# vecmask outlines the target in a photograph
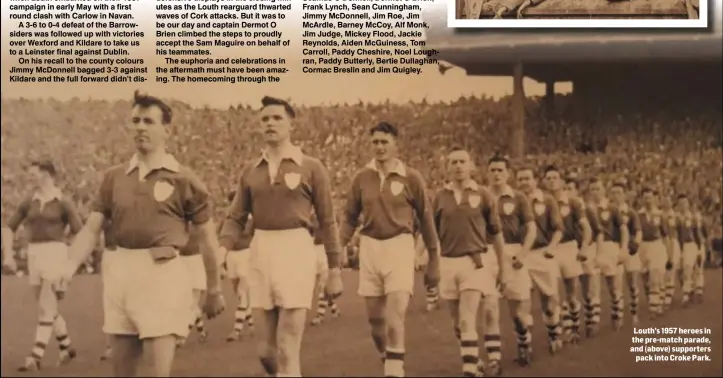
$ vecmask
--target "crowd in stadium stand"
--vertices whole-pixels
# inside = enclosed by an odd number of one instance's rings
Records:
[[[644,185],[659,187],[669,196],[683,192],[696,199],[703,213],[710,217],[713,233],[721,236],[721,130],[723,118],[719,107],[662,107],[618,106],[598,111],[583,110],[568,96],[556,96],[554,113],[549,112],[541,98],[528,98],[526,105],[525,157],[515,160],[515,164],[533,164],[537,167],[553,163],[578,176],[584,182],[586,178],[618,179],[624,176],[634,194]],[[294,137],[306,153],[321,158],[335,179],[336,199],[340,200],[354,172],[371,158],[368,145],[363,142],[370,126],[383,120],[399,126],[401,155],[405,162],[424,173],[430,188],[438,188],[444,179],[442,158],[451,146],[462,146],[471,150],[481,167],[494,152],[508,152],[511,99],[463,98],[451,103],[354,104],[298,108]],[[25,167],[32,159],[51,158],[59,170],[61,187],[86,215],[104,169],[129,159],[133,149],[124,130],[131,105],[129,101],[66,100],[2,100],[2,217],[5,221],[28,191]],[[260,135],[255,132],[257,122],[254,107],[242,106],[227,109],[195,108],[183,103],[171,101],[174,115],[170,150],[180,162],[193,168],[208,186],[216,202],[217,220],[223,216],[225,201],[243,164],[260,153]]]

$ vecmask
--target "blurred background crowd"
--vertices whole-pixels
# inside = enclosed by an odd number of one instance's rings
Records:
[[[594,177],[609,181],[623,178],[630,184],[631,201],[642,186],[656,186],[666,197],[685,192],[695,201],[710,224],[712,233],[719,241],[721,232],[722,154],[722,112],[720,107],[701,106],[667,107],[617,104],[609,109],[601,106],[595,111],[579,108],[571,96],[557,95],[552,113],[541,98],[528,98],[525,109],[525,156],[513,160],[513,166],[555,164],[583,180]],[[444,156],[452,146],[469,148],[480,167],[478,180],[484,181],[485,162],[494,152],[506,153],[509,145],[510,98],[461,98],[451,103],[364,103],[297,108],[294,139],[306,153],[320,158],[332,173],[338,208],[354,172],[372,157],[367,137],[368,128],[380,121],[387,121],[399,127],[401,159],[424,174],[431,189],[438,188],[444,180]],[[111,165],[127,161],[133,152],[133,145],[123,126],[129,122],[130,101],[2,99],[2,220],[7,220],[23,197],[29,195],[25,168],[32,159],[50,158],[60,172],[59,185],[85,215],[98,188],[102,172]],[[255,108],[244,105],[227,109],[197,108],[171,100],[174,115],[170,148],[180,162],[193,168],[208,186],[215,203],[217,221],[223,217],[227,194],[232,191],[241,167],[250,159],[258,156],[262,148]],[[22,232],[18,232],[17,250],[23,251]]]

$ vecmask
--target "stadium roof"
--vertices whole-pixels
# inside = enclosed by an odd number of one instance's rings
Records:
[[[437,11],[424,15],[430,27],[427,32],[427,48],[438,49],[437,59],[446,61],[463,68],[471,75],[510,75],[513,63],[520,62],[532,64],[570,64],[581,63],[658,62],[720,62],[723,55],[721,21],[718,12],[711,12],[710,24],[715,26],[714,30],[624,30],[537,30],[521,29],[491,30],[469,29],[454,30],[446,27],[446,12]]]

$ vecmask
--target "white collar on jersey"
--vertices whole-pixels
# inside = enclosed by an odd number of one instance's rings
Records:
[[[37,200],[44,204],[44,203],[48,203],[54,200],[60,200],[63,198],[63,194],[61,190],[57,187],[53,187],[45,196],[39,192],[34,192],[32,199]]]
[[[155,170],[164,169],[177,173],[180,171],[180,165],[173,155],[165,153],[156,159],[146,166],[148,173]],[[128,167],[125,173],[129,174],[139,167],[145,163],[140,160],[137,154],[134,154],[129,162]]]
[[[471,179],[469,179],[464,182],[462,186],[462,189],[468,189],[474,191],[478,191],[479,189],[479,185],[475,180]],[[444,185],[444,189],[448,190],[453,191],[455,186],[453,182],[448,182]]]
[[[398,159],[394,159],[394,164],[392,168],[388,173],[388,175],[393,173],[403,177],[407,177],[407,172],[406,168],[402,162]],[[381,175],[381,171],[378,167],[378,163],[375,158],[366,165],[366,167],[371,169],[377,172]]]
[[[281,160],[291,160],[299,166],[301,166],[303,161],[303,153],[300,147],[295,145],[291,145],[281,151]],[[259,166],[263,162],[269,162],[267,151],[263,149],[261,156],[257,162],[256,162],[255,166]]]

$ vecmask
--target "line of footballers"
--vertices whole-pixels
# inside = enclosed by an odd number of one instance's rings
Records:
[[[324,167],[292,145],[289,136],[295,114],[289,104],[281,100],[265,98],[261,113],[268,151],[277,148],[284,171],[274,190],[291,193],[296,202],[312,201],[324,218],[307,224],[316,238],[313,262],[297,253],[285,257],[305,266],[311,277],[298,276],[304,285],[268,281],[282,297],[267,297],[262,292],[249,293],[250,269],[259,270],[250,257],[264,243],[274,251],[296,247],[290,240],[306,243],[309,235],[292,230],[285,238],[271,237],[263,223],[281,221],[299,224],[296,220],[276,217],[297,215],[296,211],[283,214],[250,205],[250,201],[262,201],[270,209],[291,198],[272,191],[257,199],[248,193],[263,194],[252,185],[265,185],[271,158],[266,155],[249,167],[240,185],[228,215],[220,227],[223,261],[240,300],[229,342],[241,338],[243,326],[254,327],[248,308],[264,309],[265,325],[280,308],[301,332],[311,300],[304,299],[317,289],[320,303],[312,324],[320,323],[326,308],[338,315],[338,308],[323,286],[326,281],[340,286],[336,253],[358,235],[359,295],[364,298],[372,338],[382,361],[385,376],[404,377],[406,312],[413,289],[418,255],[413,234],[416,223],[427,255],[425,285],[449,304],[465,376],[497,375],[501,374],[500,299],[507,301],[517,335],[518,364],[527,365],[532,361],[531,330],[533,324],[530,301],[533,289],[540,295],[551,354],[560,350],[565,342],[578,343],[583,327],[589,337],[596,334],[600,320],[601,276],[610,292],[613,328],[618,329],[624,324],[624,284],[629,288],[631,321],[637,324],[641,288],[654,318],[661,315],[672,305],[676,283],[680,283],[683,305],[702,299],[705,229],[702,218],[684,194],[677,197],[676,209],[649,187],[640,192],[641,209],[633,209],[627,201],[627,183],[614,182],[608,193],[603,182],[592,179],[587,185],[588,201],[581,200],[576,179],[564,179],[559,169],[547,166],[540,179],[533,168],[523,167],[515,170],[516,189],[508,184],[512,171],[507,157],[497,155],[488,160],[488,187],[473,181],[474,162],[467,150],[454,148],[447,157],[448,183],[437,191],[430,202],[422,174],[397,158],[398,129],[385,121],[369,129],[374,159],[356,173],[349,190],[337,240],[323,240],[336,237],[328,180],[310,184],[293,169],[313,167],[311,177],[324,178]],[[76,357],[56,302],[62,298],[65,287],[58,287],[57,268],[66,257],[65,228],[76,234],[81,224],[76,210],[55,185],[55,169],[51,162],[36,162],[29,167],[37,182],[34,192],[21,204],[2,232],[4,247],[11,251],[14,231],[23,223],[31,235],[29,250],[30,279],[39,305],[39,320],[33,350],[19,370],[38,370],[50,336],[55,333],[61,349],[61,363]],[[193,294],[187,323],[205,338],[201,313],[216,313],[216,307],[202,311],[202,303],[208,306],[208,257],[194,241],[194,228],[189,226],[190,243],[179,250]],[[285,335],[286,344],[266,339],[259,361],[270,376],[301,376],[298,356],[299,332]],[[134,106],[133,113],[146,112],[144,117],[134,116],[140,153],[150,137],[147,130],[158,128],[159,142],[170,119],[159,100]],[[157,182],[151,195],[160,204],[175,193],[164,181]],[[489,361],[483,364],[478,354],[477,314],[482,313],[485,333],[481,339]],[[140,169],[136,159],[117,174],[121,179]],[[176,170],[177,163],[166,154],[158,171]],[[165,359],[157,375],[168,375],[170,366]],[[106,250],[116,249],[114,240],[106,235]],[[104,258],[104,283],[110,264],[121,265]],[[82,237],[84,254],[93,247]],[[196,237],[207,238],[205,229]],[[150,122],[164,114],[163,121]],[[152,249],[156,255],[167,249]],[[116,257],[132,256],[122,251]],[[275,267],[283,262],[267,261]],[[216,286],[212,295],[220,299]],[[327,291],[339,293],[339,286]],[[169,338],[152,339],[166,343]]]
[[[533,324],[530,301],[532,292],[539,292],[543,310],[542,319],[548,331],[549,352],[554,354],[566,345],[579,343],[583,330],[588,338],[599,332],[603,280],[610,294],[613,329],[621,329],[625,317],[624,288],[629,290],[629,311],[631,324],[638,325],[641,290],[647,300],[649,317],[654,320],[672,307],[677,286],[682,293],[681,305],[703,300],[703,265],[707,229],[701,214],[692,208],[687,195],[677,195],[675,208],[671,200],[663,198],[652,188],[643,188],[639,197],[640,209],[634,209],[628,205],[630,198],[625,181],[614,181],[607,192],[603,182],[593,178],[588,183],[586,200],[579,193],[579,181],[574,177],[565,177],[555,166],[547,166],[540,178],[533,168],[519,168],[515,173],[516,189],[509,185],[511,170],[507,157],[496,156],[488,161],[489,187],[482,187],[471,178],[475,168],[469,153],[456,147],[447,157],[449,180],[432,202],[434,224],[440,243],[440,283],[427,288],[427,310],[438,308],[440,298],[449,303],[462,358],[464,376],[501,375],[500,301],[505,299],[513,316],[518,343],[517,363],[525,367],[532,361],[531,330]],[[254,325],[248,302],[248,250],[254,227],[249,221],[246,231],[225,258],[224,271],[239,298],[233,328],[226,341],[241,340],[245,326],[252,334]],[[327,262],[320,233],[313,226],[314,243],[317,248],[318,266],[316,312],[310,324],[321,325],[330,309],[332,318],[341,315],[338,305],[324,290]],[[478,356],[479,340],[476,330],[478,310],[481,306],[485,333],[482,341],[488,360],[484,365]],[[428,258],[420,235],[417,241],[416,271]],[[196,310],[195,327],[203,341],[206,337],[200,311]]]

